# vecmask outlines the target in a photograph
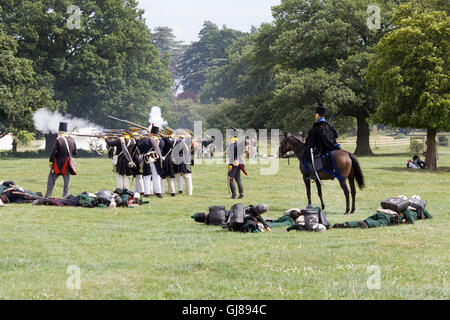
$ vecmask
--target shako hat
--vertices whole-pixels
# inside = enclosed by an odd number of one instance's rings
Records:
[[[59,128],[58,130],[62,132],[67,132],[68,130],[68,123],[66,122],[60,122],[59,124]]]
[[[159,131],[160,128],[156,126],[152,125],[151,132],[151,133],[156,135],[160,132]]]

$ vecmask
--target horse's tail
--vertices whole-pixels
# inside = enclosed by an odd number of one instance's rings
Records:
[[[352,162],[352,166],[355,176],[359,189],[361,189],[365,188],[365,185],[364,176],[359,162],[355,155],[349,152],[350,153],[348,153],[350,157]]]

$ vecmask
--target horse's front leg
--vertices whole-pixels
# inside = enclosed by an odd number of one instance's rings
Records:
[[[317,187],[318,195],[320,199],[321,203],[322,210],[326,209],[325,208],[325,205],[323,201],[322,194],[322,186],[320,182],[318,180],[316,184]]]
[[[346,182],[346,180],[341,180],[339,181],[342,189],[345,195],[346,199],[346,209],[345,214],[348,214],[350,210],[349,197],[349,191]]]
[[[310,179],[309,177],[305,178],[304,176],[303,181],[304,179],[304,183],[306,187],[307,196],[308,200],[308,205],[311,205],[311,188]]]

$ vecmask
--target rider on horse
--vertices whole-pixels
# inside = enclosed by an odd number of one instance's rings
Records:
[[[326,154],[331,151],[341,149],[339,144],[337,144],[336,140],[338,136],[336,129],[333,125],[325,120],[326,109],[321,102],[320,98],[317,98],[318,102],[318,105],[316,109],[315,122],[312,128],[308,133],[306,141],[306,150],[304,156],[310,168],[310,178],[314,180],[316,179],[315,173],[313,168],[315,168],[312,162],[311,155],[312,153],[315,158]]]

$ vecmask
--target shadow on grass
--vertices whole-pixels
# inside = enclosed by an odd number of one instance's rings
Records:
[[[374,169],[377,169],[389,171],[392,171],[399,172],[397,171],[410,172],[425,173],[435,173],[446,172],[450,172],[450,167],[438,167],[436,170],[420,169],[401,168],[395,167],[377,167]]]

